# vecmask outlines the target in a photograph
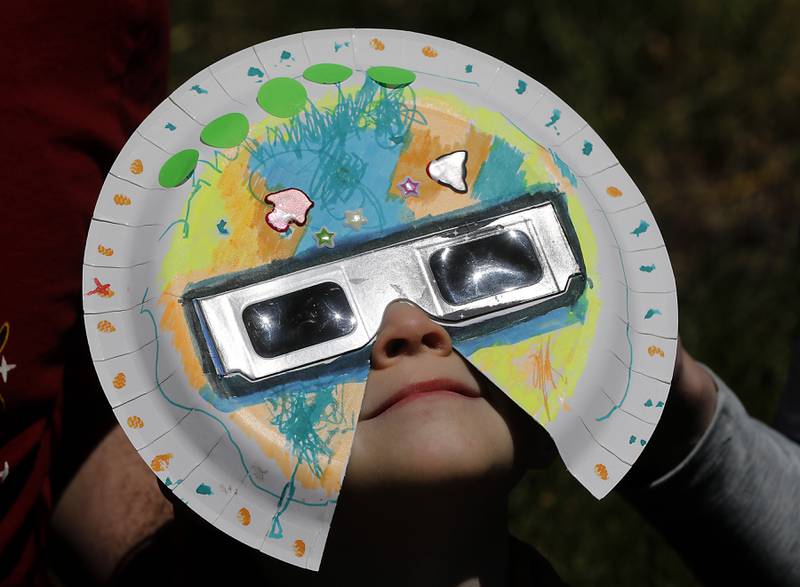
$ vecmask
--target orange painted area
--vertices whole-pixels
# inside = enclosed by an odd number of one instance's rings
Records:
[[[126,377],[124,372],[118,372],[112,381],[113,385],[116,389],[121,389],[125,387],[126,383]]]
[[[609,186],[606,190],[607,195],[608,195],[615,198],[620,197],[624,194],[623,193],[620,189],[615,186]]]
[[[298,539],[294,541],[294,550],[296,558],[302,557],[305,553],[306,546],[303,540]]]
[[[424,56],[430,58],[434,58],[438,56],[438,51],[436,51],[433,47],[429,46],[426,46],[422,48],[422,52]]]
[[[608,480],[608,472],[606,467],[603,463],[599,463],[594,466],[594,471],[597,476],[603,480]]]
[[[144,427],[144,423],[142,419],[138,416],[131,416],[127,418],[127,425],[131,428],[136,429],[140,429]]]
[[[416,219],[431,215],[438,216],[476,204],[477,200],[472,197],[470,191],[482,165],[488,157],[492,139],[491,135],[480,132],[468,121],[455,114],[443,110],[421,107],[420,111],[428,121],[428,126],[415,125],[413,132],[413,140],[401,154],[398,160],[389,193],[403,198]],[[447,187],[439,184],[428,176],[426,169],[430,161],[457,150],[466,150],[468,154],[467,163],[467,184],[470,189],[464,194],[459,194]],[[403,196],[398,186],[407,176],[421,183],[418,196]]]
[[[141,174],[144,169],[142,161],[139,159],[134,159],[131,163],[129,168],[131,172],[136,175]]]
[[[649,356],[654,357],[653,356],[657,355],[663,358],[665,355],[664,350],[659,347],[655,345],[653,345],[648,347],[647,351],[649,355]]]
[[[150,464],[151,468],[154,472],[161,472],[166,470],[169,466],[169,464],[174,455],[171,453],[166,453],[157,455],[152,459]]]
[[[378,51],[382,51],[386,48],[384,44],[379,38],[375,37],[370,40],[370,45],[374,50]]]
[[[286,445],[286,438],[274,425],[270,424],[273,414],[269,406],[263,403],[242,408],[231,414],[230,419],[248,436],[255,441],[266,455],[274,460],[286,477],[290,477],[297,460]],[[311,489],[321,488],[329,495],[340,491],[346,463],[349,457],[354,431],[333,434],[328,446],[332,451],[331,457],[325,462],[321,462],[323,473],[318,479],[310,467],[301,465],[297,470],[296,479],[303,487]],[[347,383],[337,387],[336,393],[343,405],[342,410],[348,422],[351,414],[357,420],[364,389],[364,383]],[[328,437],[328,429],[341,428],[341,425],[327,425],[315,430],[323,439]]]
[[[101,332],[108,333],[112,333],[116,331],[115,326],[110,322],[106,320],[101,320],[97,325],[97,330]]]
[[[237,519],[242,526],[246,526],[250,525],[251,521],[251,513],[247,508],[243,507],[238,510],[237,515]]]
[[[98,245],[98,253],[105,256],[111,256],[114,254],[114,250],[111,248],[104,247],[103,245]]]
[[[129,206],[132,202],[130,198],[122,194],[114,194],[113,199],[114,203],[119,206]]]

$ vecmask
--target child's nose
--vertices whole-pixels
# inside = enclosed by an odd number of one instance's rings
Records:
[[[445,356],[449,355],[452,351],[452,342],[450,336],[444,328],[430,320],[428,316],[419,307],[407,302],[392,302],[386,310],[371,353],[373,368],[384,368],[396,363],[404,356],[409,356],[425,352],[430,352]]]

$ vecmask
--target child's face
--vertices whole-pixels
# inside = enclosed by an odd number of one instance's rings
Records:
[[[454,351],[448,333],[416,306],[405,302],[395,302],[387,308],[372,351],[372,363],[346,477],[347,486],[362,490],[391,491],[400,488],[426,488],[438,485],[488,482],[493,486],[511,487],[525,466],[545,466],[555,456],[555,448],[548,435],[529,417]]]

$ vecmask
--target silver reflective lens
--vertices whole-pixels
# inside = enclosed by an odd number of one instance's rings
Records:
[[[218,376],[237,374],[255,380],[325,361],[366,346],[378,331],[386,305],[400,299],[411,301],[449,328],[465,328],[492,318],[540,304],[547,309],[565,302],[570,280],[582,271],[552,202],[548,201],[523,209],[439,231],[242,286],[218,284],[204,290],[205,294],[188,294],[200,326],[195,333],[199,344],[207,350]]]
[[[518,230],[510,230],[492,236],[441,249],[433,253],[430,258],[430,267],[439,290],[445,300],[452,305],[461,305],[525,286],[537,283],[542,278],[542,269],[535,252],[533,244],[526,234]]]
[[[242,315],[244,325],[256,353],[262,357],[272,358],[335,339],[351,333],[356,328],[356,320],[342,288],[334,282],[326,282],[308,288],[256,303],[245,308]]]

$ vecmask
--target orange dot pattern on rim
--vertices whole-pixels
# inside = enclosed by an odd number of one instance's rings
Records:
[[[615,186],[609,186],[606,190],[607,195],[608,195],[615,198],[620,197],[624,194],[623,193],[620,189]]]
[[[127,425],[131,428],[136,429],[140,429],[144,427],[144,423],[142,419],[138,416],[129,416],[127,419]]]
[[[163,454],[159,454],[154,456],[150,464],[151,468],[154,472],[158,472],[165,471],[169,466],[170,460],[175,456],[171,453],[167,453]]]
[[[426,46],[422,48],[422,52],[425,57],[434,58],[438,56],[438,51],[437,51],[433,48],[429,46]]]
[[[111,248],[104,247],[103,245],[98,245],[98,253],[105,256],[111,256],[114,254],[114,250]]]
[[[97,325],[97,330],[101,332],[112,333],[116,331],[115,326],[110,322],[106,320],[101,320]]]
[[[144,169],[142,161],[140,159],[136,159],[130,163],[130,170],[133,174],[137,175],[142,173]]]
[[[382,51],[386,48],[384,44],[380,39],[376,37],[377,38],[372,38],[370,41],[370,45],[374,50],[378,51]]]
[[[113,385],[116,389],[121,389],[125,387],[126,383],[126,377],[124,372],[118,372],[112,381]]]
[[[603,463],[599,463],[594,466],[594,471],[597,476],[603,480],[608,480],[608,472],[606,467]]]
[[[303,540],[298,539],[294,541],[294,549],[296,557],[301,557],[304,555],[306,546]]]
[[[114,203],[119,206],[127,206],[131,205],[132,201],[129,197],[122,194],[115,194],[113,198]]]
[[[656,355],[657,355],[663,358],[665,355],[664,350],[659,347],[654,345],[649,347],[648,346],[647,352],[648,350],[648,354],[652,357]]]
[[[237,519],[242,526],[248,526],[251,522],[251,513],[247,508],[243,507],[238,510],[237,515]]]

